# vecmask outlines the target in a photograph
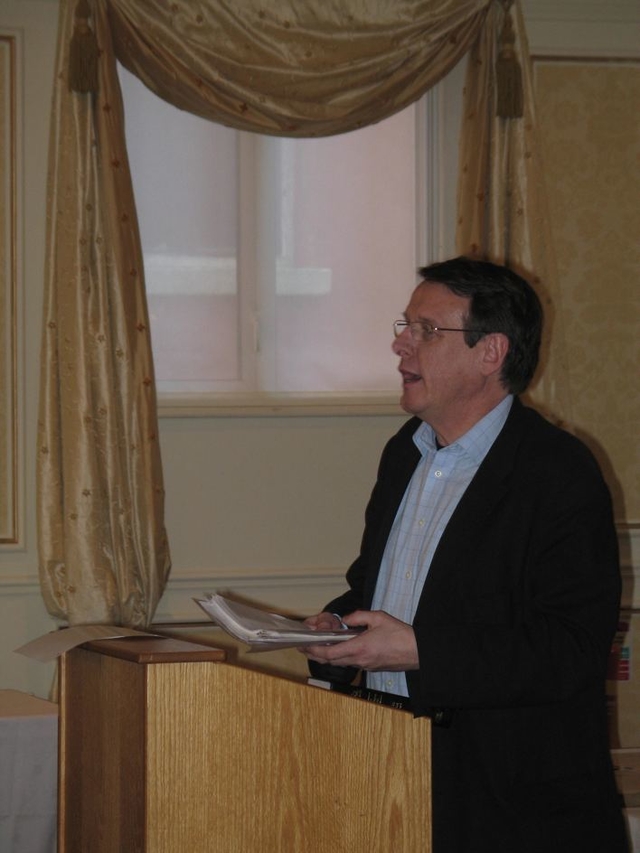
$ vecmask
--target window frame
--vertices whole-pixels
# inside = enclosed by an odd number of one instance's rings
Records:
[[[415,224],[416,268],[453,253],[455,213],[455,187],[457,179],[457,145],[460,124],[463,61],[455,69],[414,104],[415,112],[416,178],[417,182]],[[157,405],[159,418],[228,417],[273,417],[398,415],[402,413],[398,400],[400,395],[399,391],[374,394],[367,392],[283,393],[249,390],[198,392],[157,391]],[[238,213],[245,236],[253,240],[257,232],[255,210],[256,172],[255,135],[241,132],[239,136],[239,196]],[[257,294],[252,287],[242,286],[240,290],[239,318],[241,374],[247,383],[256,380],[256,360],[253,353],[258,337]],[[256,282],[254,253],[238,252],[238,279],[246,282]]]

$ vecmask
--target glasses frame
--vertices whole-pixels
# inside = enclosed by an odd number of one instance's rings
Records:
[[[427,342],[432,339],[436,332],[443,331],[474,333],[485,335],[489,333],[481,329],[462,328],[458,328],[435,326],[425,321],[395,320],[393,324],[394,334],[395,338],[399,338],[408,327],[413,342]]]

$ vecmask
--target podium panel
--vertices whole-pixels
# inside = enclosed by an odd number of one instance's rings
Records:
[[[225,663],[219,650],[169,639],[122,639],[91,642],[66,654],[61,665],[60,785],[59,853],[242,853],[389,853],[428,853],[430,849],[430,723],[405,712]]]

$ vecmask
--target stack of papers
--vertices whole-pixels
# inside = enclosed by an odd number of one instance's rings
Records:
[[[255,650],[263,651],[322,643],[335,643],[350,639],[360,633],[361,629],[328,631],[318,631],[305,626],[303,622],[233,601],[218,594],[209,594],[203,599],[194,599],[211,619],[233,637],[249,645]]]

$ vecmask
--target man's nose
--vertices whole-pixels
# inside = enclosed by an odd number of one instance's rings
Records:
[[[409,326],[406,326],[399,336],[395,337],[392,343],[392,350],[396,355],[401,356],[408,354],[413,351],[415,347],[415,343],[413,340]]]

